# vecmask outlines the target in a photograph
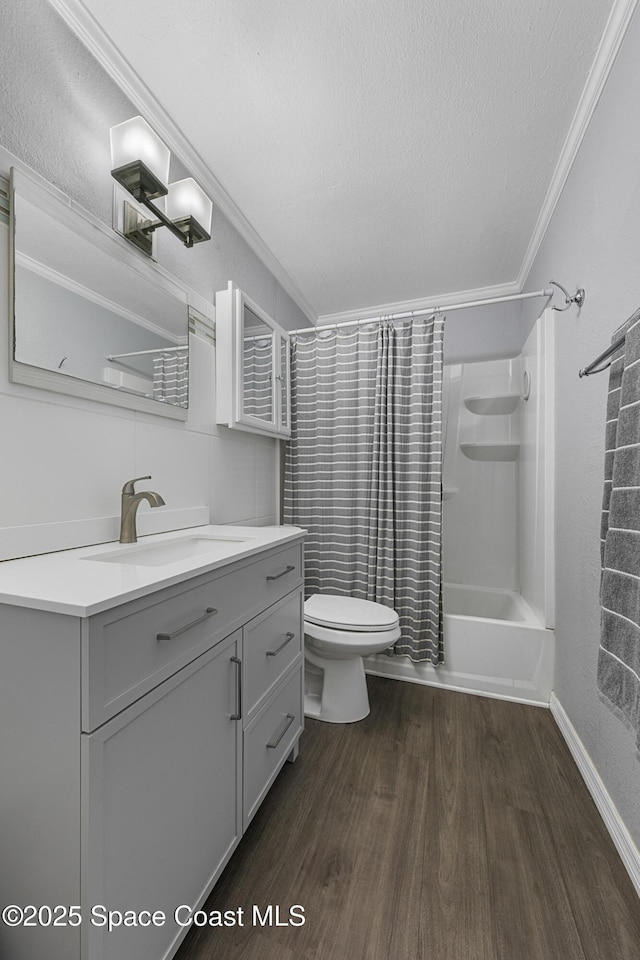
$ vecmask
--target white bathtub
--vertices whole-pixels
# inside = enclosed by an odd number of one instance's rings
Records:
[[[443,588],[445,663],[436,668],[426,663],[414,663],[405,657],[390,658],[385,655],[367,658],[364,665],[368,673],[484,695],[548,706],[553,682],[554,658],[554,632],[544,628],[522,597],[514,592],[446,583]]]
[[[520,595],[513,592],[503,590],[466,586],[455,584],[443,584],[443,604],[445,613],[450,616],[459,616],[503,621],[526,622],[528,618],[534,615]]]

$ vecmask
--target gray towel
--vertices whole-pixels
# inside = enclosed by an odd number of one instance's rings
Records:
[[[605,476],[602,517],[601,546],[602,569],[600,598],[601,604],[601,637],[598,660],[597,681],[601,698],[618,717],[636,733],[638,753],[640,758],[640,309],[614,333],[614,340],[625,332],[625,343],[616,351],[610,370],[606,433]]]

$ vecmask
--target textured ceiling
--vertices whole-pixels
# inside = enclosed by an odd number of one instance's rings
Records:
[[[328,0],[318,4],[295,0],[108,0],[83,0],[86,7],[223,186],[307,300],[319,315],[516,282],[612,5],[612,0]]]

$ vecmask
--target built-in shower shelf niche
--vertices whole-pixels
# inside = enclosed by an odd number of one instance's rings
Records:
[[[520,398],[520,394],[504,394],[506,395],[486,396],[473,396],[464,398],[464,403],[467,409],[471,412],[478,415],[508,415],[514,413],[517,409]]]
[[[458,492],[458,488],[447,487],[445,486],[442,491],[442,497],[443,501],[451,500]]]
[[[472,460],[488,462],[512,462],[518,460],[520,444],[516,442],[469,442],[460,444],[460,448],[465,456]]]

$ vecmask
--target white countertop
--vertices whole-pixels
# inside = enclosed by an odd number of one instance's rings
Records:
[[[274,546],[283,545],[300,537],[305,531],[293,526],[244,526],[206,525],[138,538],[137,544],[123,545],[115,542],[39,555],[22,559],[0,562],[0,603],[82,617],[86,617],[219,568],[238,560],[250,557]],[[213,556],[205,554],[154,566],[119,562],[96,562],[95,557],[122,551],[132,552],[173,540],[207,536],[224,540],[230,538]]]

